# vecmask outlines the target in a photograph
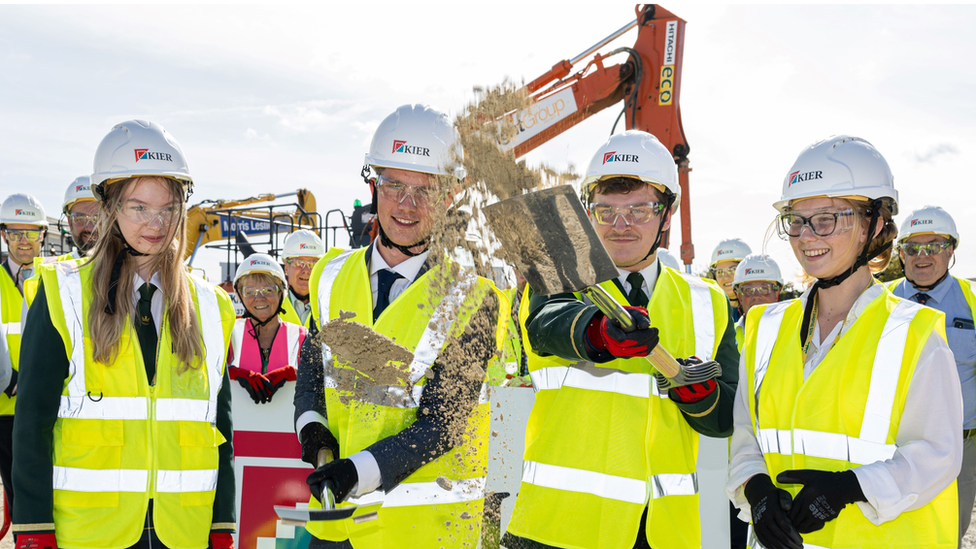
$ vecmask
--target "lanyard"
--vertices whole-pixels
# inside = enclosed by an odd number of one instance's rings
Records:
[[[808,336],[803,346],[803,364],[805,365],[807,361],[810,346],[814,337],[814,330],[818,312],[818,290],[817,295],[812,296],[813,302],[812,311],[807,332]],[[830,350],[837,344],[844,330],[843,326],[846,321],[846,315],[844,321],[830,345]],[[873,285],[878,283],[872,276],[871,280],[862,291],[862,294]]]

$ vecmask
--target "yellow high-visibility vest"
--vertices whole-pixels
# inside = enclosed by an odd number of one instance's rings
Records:
[[[897,448],[895,442],[908,391],[922,347],[934,331],[944,338],[944,313],[896,297],[886,290],[872,301],[804,381],[803,353],[800,338],[803,310],[800,299],[755,307],[747,320],[743,358],[747,380],[739,388],[748,392],[751,422],[769,473],[775,484],[795,496],[803,485],[778,485],[775,477],[786,469],[841,471],[892,458]],[[803,535],[805,547],[884,549],[896,547],[956,548],[958,535],[957,489],[955,481],[929,504],[880,525],[871,524],[857,505],[849,505],[821,530]],[[756,540],[751,537],[750,547],[758,547]]]
[[[329,428],[336,436],[340,445],[339,457],[347,457],[405,429],[416,421],[417,406],[426,383],[425,370],[433,364],[444,345],[460,336],[487,293],[496,291],[491,281],[462,272],[448,281],[445,289],[441,266],[436,266],[420,276],[373,321],[372,295],[365,255],[369,247],[343,252],[331,251],[316,265],[311,278],[311,301],[316,323],[321,326],[347,312],[356,313],[353,319],[394,340],[414,353],[414,361],[409,366],[412,394],[399,385],[386,387],[380,397],[394,395],[398,398],[381,398],[372,402],[368,397],[352,398],[345,403],[328,371],[325,380],[325,395]],[[475,547],[479,541],[487,470],[489,412],[487,385],[483,383],[479,404],[468,418],[465,442],[415,471],[388,494],[378,490],[358,498],[349,498],[340,505],[359,505],[383,501],[377,520],[356,525],[352,520],[308,523],[306,529],[320,539],[339,541],[348,539],[356,547],[397,548]],[[454,485],[447,491],[435,481],[442,476],[452,480]],[[332,357],[328,349],[323,345],[324,361],[328,364]],[[320,503],[312,497],[309,508],[321,508]],[[503,331],[500,324],[496,329],[496,346]],[[500,307],[505,307],[504,297],[499,295]]]
[[[21,341],[23,298],[17,286],[16,281],[12,279],[6,269],[0,266],[0,324],[3,332],[6,336],[6,342],[7,350],[13,370],[19,370],[19,353]],[[0,393],[0,415],[14,415],[16,396],[8,397],[5,393]]]
[[[56,256],[38,257],[34,258],[34,270],[32,276],[24,281],[24,298],[29,308],[32,304],[37,292],[40,282],[40,266],[50,264],[57,262],[70,261],[77,265],[81,264],[88,259],[84,257],[75,259],[74,255],[69,253]]]
[[[282,300],[282,306],[283,312],[279,313],[279,317],[286,322],[299,325],[309,329],[314,314],[309,314],[306,318],[304,323],[291,302],[290,291],[286,288],[283,293]]]
[[[143,533],[149,500],[153,499],[153,520],[159,540],[172,549],[204,549],[208,547],[218,470],[218,448],[225,440],[216,427],[217,399],[222,380],[235,313],[226,292],[188,275],[194,308],[197,312],[205,355],[199,365],[179,374],[180,363],[173,351],[167,319],[161,321],[155,385],[149,383],[136,333],[130,321],[119,343],[119,355],[111,365],[93,360],[87,315],[92,301],[90,265],[76,267],[67,262],[41,266],[41,276],[53,325],[61,335],[70,364],[53,433],[54,448],[53,515],[58,545],[69,549],[124,548],[135,544]]]
[[[644,507],[649,508],[645,532],[650,546],[670,549],[700,548],[701,542],[696,464],[699,437],[667,394],[660,394],[652,374],[656,371],[646,359],[618,359],[602,364],[537,355],[528,338],[524,339],[536,399],[528,421],[521,487],[507,532],[552,546],[612,549],[631,547],[636,540]],[[718,286],[662,266],[648,308],[651,325],[660,329],[660,342],[674,356],[687,357],[696,355],[706,361],[715,356],[728,324],[728,300]],[[622,304],[628,302],[612,280],[600,285]],[[521,304],[520,320],[524,326],[528,313],[528,295]]]
[[[967,279],[957,277],[950,275],[953,279],[957,281],[970,309],[973,319],[976,319],[976,294],[973,290],[971,281]],[[894,291],[895,287],[902,282],[906,278],[899,278],[899,279],[885,283],[886,286],[889,291]]]

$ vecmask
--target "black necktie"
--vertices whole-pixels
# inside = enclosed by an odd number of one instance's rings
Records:
[[[374,307],[373,318],[374,322],[387,307],[390,303],[390,291],[395,281],[403,277],[403,276],[389,269],[383,269],[377,272],[378,280],[378,291],[376,303]]]
[[[930,298],[930,296],[924,293],[917,293],[915,297],[918,303],[925,305]]]
[[[638,272],[634,272],[627,276],[627,282],[632,286],[628,295],[628,300],[632,306],[646,307],[649,301],[646,294],[643,292],[642,288],[644,281],[644,277]]]
[[[149,383],[153,385],[156,366],[156,356],[158,337],[154,320],[152,314],[152,296],[157,287],[147,282],[139,288],[140,298],[137,304],[137,310],[136,329],[145,365],[146,372]]]

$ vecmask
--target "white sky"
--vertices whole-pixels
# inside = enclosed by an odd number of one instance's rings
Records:
[[[633,5],[493,3],[472,7],[460,2],[436,6],[407,2],[381,6],[193,6],[91,7],[0,6],[0,200],[13,192],[32,192],[56,215],[66,186],[78,175],[90,173],[96,145],[115,123],[138,116],[159,122],[181,142],[197,187],[191,201],[242,198],[262,193],[312,189],[321,211],[339,207],[350,213],[353,199],[370,199],[358,173],[372,132],[381,119],[403,103],[425,102],[454,114],[473,97],[472,86],[533,79],[559,61],[573,56],[634,18]],[[787,171],[801,148],[830,134],[849,133],[872,141],[890,163],[901,198],[900,222],[911,210],[929,204],[941,205],[956,219],[963,243],[953,272],[958,276],[976,277],[976,202],[967,161],[976,149],[976,6],[665,6],[688,21],[680,108],[690,148],[695,270],[707,264],[711,250],[721,238],[742,237],[758,252]],[[582,169],[605,139],[620,108],[614,107],[571,130],[529,155],[529,162]],[[787,244],[775,238],[767,244],[788,277],[799,270]],[[216,253],[200,259],[216,278]],[[634,44],[635,31],[604,49]],[[677,250],[681,236],[673,234],[672,249]]]

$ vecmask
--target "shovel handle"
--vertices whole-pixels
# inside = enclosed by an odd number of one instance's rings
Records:
[[[636,328],[633,319],[624,307],[611,296],[608,292],[598,285],[586,287],[583,291],[599,309],[625,332],[633,332]],[[677,376],[681,367],[659,342],[647,358],[656,369],[666,377],[671,378]]]
[[[321,486],[320,492],[322,496],[322,509],[329,510],[335,509],[334,486],[330,480],[325,480]],[[328,448],[323,448],[318,451],[316,458],[317,467],[321,467],[334,460],[333,452]]]

